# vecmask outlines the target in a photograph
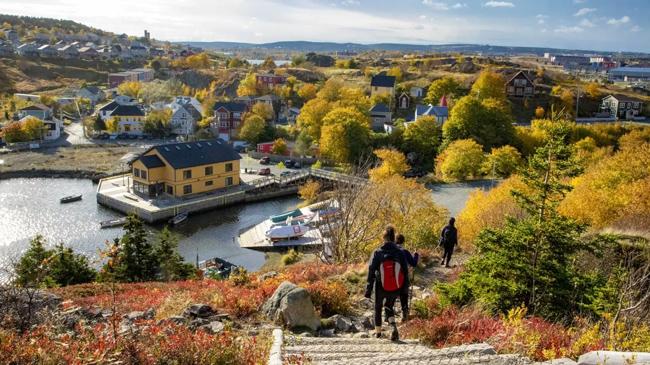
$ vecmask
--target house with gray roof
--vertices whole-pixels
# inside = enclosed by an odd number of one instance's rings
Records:
[[[612,69],[608,70],[608,80],[611,82],[629,82],[646,81],[650,81],[650,67],[638,67],[626,66]]]
[[[370,108],[371,125],[372,129],[378,131],[384,130],[384,124],[392,122],[392,114],[388,105],[383,103],[379,103]]]

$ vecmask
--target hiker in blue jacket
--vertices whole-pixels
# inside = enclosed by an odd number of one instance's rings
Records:
[[[396,244],[400,247],[405,258],[409,266],[411,266],[415,269],[419,260],[419,253],[416,252],[412,255],[410,251],[404,247],[405,237],[401,234],[397,234],[396,239]],[[402,309],[402,321],[404,322],[408,320],[409,310],[409,285],[403,287],[400,293],[400,301]]]
[[[393,226],[389,225],[385,229],[383,237],[384,242],[382,246],[373,252],[370,260],[365,297],[370,299],[374,285],[375,295],[374,312],[375,334],[377,338],[381,337],[382,329],[382,308],[384,309],[387,322],[392,326],[391,340],[396,342],[399,338],[394,312],[394,305],[397,298],[399,297],[402,287],[408,287],[408,263],[401,249],[395,243],[395,230]]]

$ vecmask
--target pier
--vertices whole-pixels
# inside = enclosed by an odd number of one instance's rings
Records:
[[[163,195],[157,198],[147,199],[133,193],[131,187],[132,180],[128,174],[101,179],[98,184],[96,197],[98,204],[102,205],[125,214],[134,214],[146,222],[151,223],[167,220],[180,213],[195,213],[250,202],[260,201],[288,195],[296,194],[300,185],[311,179],[332,184],[338,182],[343,182],[351,184],[364,184],[368,181],[362,178],[320,169],[303,169],[286,176],[269,176],[263,177],[242,172],[240,176],[242,183],[238,186],[219,190],[208,193],[200,194],[179,198]]]

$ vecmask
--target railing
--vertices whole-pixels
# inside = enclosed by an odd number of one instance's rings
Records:
[[[341,182],[345,182],[353,184],[365,184],[369,181],[363,178],[335,172],[319,169],[307,169],[285,176],[278,177],[274,176],[265,177],[254,180],[248,183],[248,187],[244,190],[253,190],[275,184],[282,186],[288,185],[288,184],[311,177]]]

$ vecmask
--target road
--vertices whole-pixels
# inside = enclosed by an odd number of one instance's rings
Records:
[[[280,168],[275,164],[265,165],[259,164],[259,160],[251,158],[246,154],[239,154],[242,158],[240,162],[240,166],[241,170],[250,169],[257,171],[261,168],[270,168],[272,173],[277,176],[284,171],[298,171],[301,169],[294,169]]]

